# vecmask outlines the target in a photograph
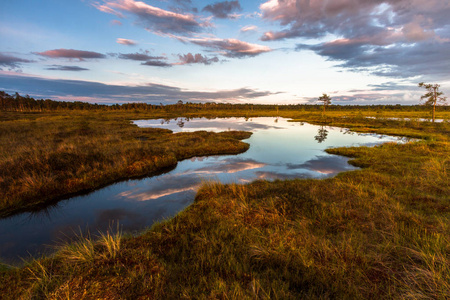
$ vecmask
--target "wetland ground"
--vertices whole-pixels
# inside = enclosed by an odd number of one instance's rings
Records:
[[[350,128],[359,132],[370,132],[418,138],[422,141],[404,144],[389,143],[374,147],[347,147],[330,149],[326,152],[347,156],[360,170],[345,172],[329,179],[305,179],[266,181],[260,180],[246,184],[206,183],[199,191],[193,204],[172,219],[159,223],[137,237],[111,231],[96,238],[88,236],[61,247],[56,254],[31,261],[19,268],[2,266],[0,274],[0,293],[7,298],[74,298],[146,299],[151,298],[281,298],[285,299],[312,298],[421,298],[444,299],[450,297],[450,190],[448,178],[450,167],[450,125],[446,114],[442,123],[419,122],[417,112],[385,113],[381,116],[359,111],[333,111],[326,114],[304,111],[233,111],[213,112],[217,116],[279,116],[320,125]],[[184,133],[175,135],[162,129],[143,129],[130,125],[130,120],[180,116],[188,117],[201,116],[198,111],[193,113],[186,111],[160,114],[138,111],[118,112],[73,111],[29,113],[2,112],[1,132],[2,196],[1,213],[6,216],[18,211],[35,209],[62,196],[96,188],[120,179],[149,174],[174,163],[179,159],[199,155],[242,152],[248,146],[239,139],[249,138],[249,133]],[[412,119],[391,120],[386,117],[408,117]]]

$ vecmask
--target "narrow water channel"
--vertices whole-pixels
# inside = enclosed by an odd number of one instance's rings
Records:
[[[116,183],[83,196],[74,197],[60,202],[56,205],[40,212],[24,213],[8,218],[0,220],[0,261],[12,264],[19,264],[22,259],[51,253],[55,245],[71,238],[80,233],[104,231],[118,223],[124,232],[139,232],[150,226],[155,222],[173,216],[193,202],[196,192],[203,182],[210,180],[216,180],[226,183],[232,182],[245,183],[260,179],[268,180],[302,178],[324,178],[333,176],[340,172],[357,169],[347,163],[349,158],[327,154],[324,150],[330,147],[365,145],[371,145],[400,140],[396,137],[367,134],[357,134],[341,128],[334,128],[294,122],[281,118],[264,118],[194,119],[178,118],[174,120],[139,120],[133,122],[138,126],[168,128],[175,132],[203,130],[213,131],[240,130],[250,131],[254,134],[244,142],[250,143],[250,149],[243,154],[202,157],[196,157],[179,162],[176,168],[164,174],[137,180],[130,180]]]

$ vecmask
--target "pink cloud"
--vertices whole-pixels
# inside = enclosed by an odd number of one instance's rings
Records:
[[[48,50],[43,52],[39,52],[35,53],[35,54],[52,58],[62,58],[77,59],[81,61],[85,59],[105,58],[106,56],[103,54],[95,52],[89,51],[78,50],[70,49],[56,49],[52,50]]]
[[[111,24],[112,25],[122,26],[122,22],[118,20],[113,20],[110,22]]]
[[[140,24],[148,30],[158,34],[168,34],[173,33],[189,35],[201,31],[206,27],[212,27],[209,22],[198,22],[193,14],[187,14],[177,13],[155,7],[140,1],[130,0],[116,0],[114,1],[105,1],[105,5],[95,5],[96,8],[104,12],[120,16],[117,11],[125,12],[138,18]]]
[[[397,30],[397,38],[394,42],[400,41],[400,37],[407,42],[414,42],[436,37],[432,27],[439,28],[448,24],[444,16],[450,12],[450,5],[448,1],[424,0],[396,0],[378,1],[326,0],[308,1],[286,0],[282,1],[270,0],[260,5],[263,19],[279,23],[285,28],[279,31],[268,31],[262,36],[262,40],[276,40],[299,37],[312,38],[322,37],[329,33],[348,38],[379,35],[380,32],[385,31],[385,35],[391,35],[393,30]]]
[[[181,62],[177,63],[178,65],[193,64],[203,64],[208,65],[215,62],[219,62],[219,60],[217,57],[209,58],[198,53],[197,54],[187,53],[189,54],[182,55],[178,55]]]
[[[235,39],[204,38],[202,39],[189,39],[190,42],[204,47],[215,49],[220,53],[225,56],[230,57],[235,57],[240,58],[248,56],[255,56],[263,53],[273,51],[270,47],[265,46],[246,42]]]
[[[423,16],[416,16],[412,21],[404,25],[402,29],[402,32],[406,40],[410,41],[415,42],[426,40],[435,37],[437,37],[434,30],[428,28],[430,27],[429,22],[426,21]]]
[[[116,11],[110,7],[106,5],[101,5],[98,3],[94,3],[93,6],[99,10],[106,13],[113,14],[120,18],[124,18],[123,14]]]
[[[297,50],[311,50],[328,59],[343,62],[339,66],[355,71],[367,71],[375,75],[402,77],[420,76],[426,74],[435,78],[448,78],[449,53],[448,49],[450,40],[448,21],[450,13],[450,2],[438,0],[386,0],[382,1],[326,0],[270,0],[260,5],[263,19],[281,25],[281,29],[265,32],[260,40],[269,41],[296,38],[302,39],[297,46]],[[324,42],[313,45],[304,42],[305,39],[315,39],[328,38],[337,35],[337,40]]]
[[[116,42],[123,45],[132,46],[137,45],[137,44],[134,40],[128,39],[118,38]]]
[[[240,31],[242,32],[255,31],[259,28],[258,27],[254,25],[250,25],[242,27]]]

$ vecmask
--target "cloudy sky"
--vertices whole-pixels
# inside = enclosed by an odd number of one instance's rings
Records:
[[[335,104],[418,104],[423,91],[417,87],[418,82],[437,83],[448,97],[450,90],[450,0],[290,0],[250,1],[162,0],[1,0],[0,8],[0,90],[56,100],[75,100],[102,103],[144,102],[153,104],[174,103],[179,100],[196,102],[267,103],[289,104],[314,102],[323,93],[328,93]]]

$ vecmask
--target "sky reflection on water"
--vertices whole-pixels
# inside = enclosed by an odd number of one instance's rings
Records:
[[[207,130],[211,131],[240,130],[252,131],[253,135],[245,141],[251,145],[247,152],[237,155],[197,157],[179,162],[175,169],[162,175],[136,180],[130,180],[117,183],[83,196],[73,197],[43,211],[35,213],[26,213],[0,220],[0,260],[10,263],[20,263],[19,257],[28,257],[51,251],[54,244],[71,238],[75,235],[88,230],[93,234],[99,230],[105,231],[113,224],[119,223],[123,230],[130,232],[138,232],[158,221],[173,216],[192,202],[199,187],[207,180],[218,180],[225,183],[233,182],[246,183],[258,179],[268,180],[302,178],[324,178],[333,176],[340,172],[357,169],[347,163],[349,158],[327,154],[324,149],[332,147],[359,145],[371,145],[398,140],[398,138],[368,134],[355,134],[341,128],[333,128],[302,123],[290,122],[281,118],[258,118],[248,119],[240,118],[218,119],[193,119],[179,118],[175,120],[146,120],[134,121],[137,126],[167,128],[177,132],[184,131]]]

